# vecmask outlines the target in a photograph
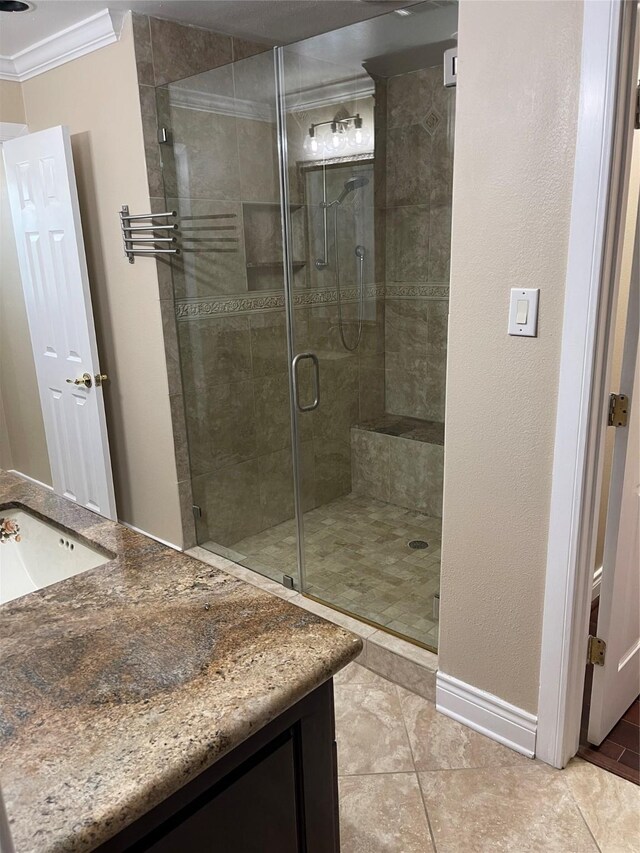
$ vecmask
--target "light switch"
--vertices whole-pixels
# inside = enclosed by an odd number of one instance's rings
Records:
[[[537,335],[537,317],[538,311],[539,289],[535,288],[512,288],[510,295],[510,304],[508,334],[518,336],[528,336],[533,337]]]

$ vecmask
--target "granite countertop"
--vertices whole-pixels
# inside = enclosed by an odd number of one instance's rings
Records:
[[[313,614],[73,504],[15,476],[0,472],[0,505],[15,501],[116,555],[109,563],[0,606],[0,782],[17,853],[88,852],[145,813],[330,677],[358,654],[362,642],[355,636]]]

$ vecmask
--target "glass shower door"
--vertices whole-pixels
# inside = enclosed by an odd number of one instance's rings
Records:
[[[296,407],[301,585],[302,593],[431,649],[437,648],[444,446],[444,407],[449,281],[449,255],[455,90],[444,86],[444,51],[455,45],[457,6],[413,5],[408,16],[392,13],[285,47],[278,52],[282,160],[285,179],[287,233],[293,352],[299,357],[292,383],[298,394]],[[296,232],[292,222],[294,209],[303,219]]]
[[[293,378],[300,404],[297,408],[299,465],[301,489],[301,536],[302,590],[306,594],[364,618],[373,618],[362,602],[369,583],[366,561],[372,564],[380,541],[375,529],[379,521],[367,515],[372,507],[352,490],[352,430],[357,424],[374,419],[384,411],[384,316],[382,259],[376,245],[375,80],[357,63],[338,63],[317,58],[324,54],[319,38],[283,49],[281,58],[289,204],[303,211],[304,231],[292,235],[294,256],[305,259],[304,275],[292,281],[293,313],[293,341],[295,352],[314,354],[299,363]]]
[[[281,582],[297,583],[297,543],[295,519],[287,335],[285,304],[273,50],[269,51],[157,88],[158,114],[166,142],[160,145],[166,201],[169,210],[177,209],[182,253],[171,264],[194,509],[198,544]]]

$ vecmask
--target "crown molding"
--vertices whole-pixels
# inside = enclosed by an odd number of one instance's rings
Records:
[[[261,102],[238,98],[213,92],[191,89],[178,85],[168,84],[169,100],[171,106],[274,123],[276,119],[275,107]],[[287,112],[298,113],[326,106],[334,107],[338,104],[347,101],[355,101],[374,94],[374,82],[369,76],[357,79],[351,78],[347,80],[298,92],[287,106]]]
[[[18,82],[22,82],[61,65],[119,40],[120,34],[125,13],[105,9],[92,16],[52,35],[11,56],[0,56],[0,79]]]
[[[22,136],[28,133],[28,128],[26,124],[6,122],[0,122],[0,144],[4,143],[4,142],[17,137]]]

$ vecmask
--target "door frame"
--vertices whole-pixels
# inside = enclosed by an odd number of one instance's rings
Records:
[[[628,106],[637,81],[636,3],[623,0],[585,0],[580,91],[558,391],[541,654],[536,757],[562,769],[577,752],[586,665],[586,648],[593,583],[598,509],[602,487],[603,449],[608,407],[612,321],[615,314],[621,248],[620,223],[626,207],[632,129],[628,119]]]

